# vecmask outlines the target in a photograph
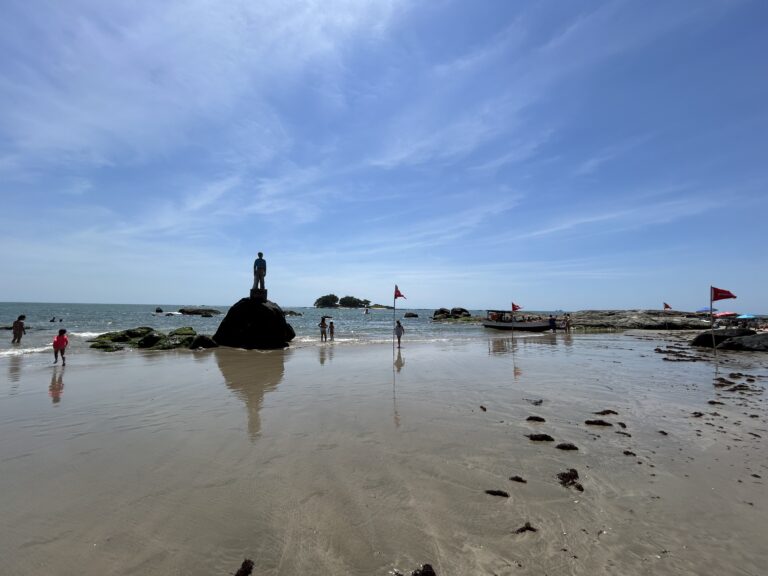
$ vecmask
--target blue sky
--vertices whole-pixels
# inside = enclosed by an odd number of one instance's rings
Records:
[[[22,301],[229,304],[248,294],[256,251],[266,253],[269,297],[283,306],[311,305],[317,297],[331,292],[390,304],[395,282],[407,296],[407,307],[501,308],[513,300],[528,309],[661,308],[663,300],[682,310],[707,305],[710,283],[739,295],[724,307],[744,312],[768,312],[765,223],[768,218],[768,3],[759,0],[621,1],[300,1],[32,2],[4,0],[0,32],[0,301]]]

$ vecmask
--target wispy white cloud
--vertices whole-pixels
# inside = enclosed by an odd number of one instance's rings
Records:
[[[373,4],[339,1],[323,3],[241,2],[219,3],[204,1],[155,3],[149,11],[144,5],[121,6],[115,19],[115,7],[97,4],[70,6],[49,5],[44,25],[36,27],[37,54],[5,43],[6,52],[20,59],[0,71],[0,118],[11,152],[45,159],[49,162],[106,165],[119,161],[145,161],[156,153],[165,153],[186,142],[199,127],[214,119],[237,117],[242,110],[251,114],[251,123],[273,122],[267,95],[269,90],[290,84],[306,68],[333,70],[349,42],[386,28],[399,3],[393,1]],[[264,110],[262,117],[253,118],[253,111]]]
[[[506,151],[501,155],[493,158],[473,167],[473,169],[480,170],[496,170],[504,166],[516,164],[523,162],[533,157],[545,146],[552,136],[553,132],[552,128],[533,135],[524,140],[518,140],[505,147]]]
[[[207,208],[216,203],[226,194],[241,184],[241,177],[237,175],[233,175],[211,183],[199,190],[194,192],[187,197],[184,202],[184,209],[188,211],[197,211],[204,208]]]
[[[604,148],[589,158],[580,163],[574,171],[575,175],[582,176],[586,176],[598,171],[601,166],[613,160],[629,153],[652,140],[652,135],[648,134],[632,137]]]
[[[575,232],[591,235],[614,234],[620,232],[674,222],[679,220],[696,216],[715,210],[723,205],[723,201],[715,198],[699,197],[695,199],[686,197],[679,199],[672,199],[651,203],[637,203],[635,198],[628,203],[616,206],[612,209],[604,207],[595,207],[594,211],[569,214],[554,220],[547,225],[514,236],[518,239],[554,236]]]

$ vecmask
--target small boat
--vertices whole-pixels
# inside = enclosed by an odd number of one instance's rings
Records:
[[[514,330],[534,332],[541,332],[549,330],[550,326],[548,320],[520,320],[515,317],[512,312],[503,310],[487,310],[486,318],[482,322],[484,327],[489,328],[503,330]]]

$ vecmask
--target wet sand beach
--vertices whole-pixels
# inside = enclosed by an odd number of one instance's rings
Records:
[[[18,575],[233,574],[245,557],[254,560],[254,574],[405,574],[427,562],[441,575],[496,574],[763,574],[768,563],[768,520],[765,386],[768,382],[768,356],[757,354],[720,354],[716,365],[709,353],[690,350],[682,336],[641,333],[570,335],[491,337],[485,340],[405,344],[398,357],[387,344],[307,346],[272,353],[223,349],[201,352],[72,354],[66,368],[50,366],[48,357],[2,358],[0,372],[6,376],[0,399],[0,573]]]

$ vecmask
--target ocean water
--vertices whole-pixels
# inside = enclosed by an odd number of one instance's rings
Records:
[[[227,311],[229,306],[208,305],[222,313],[206,319],[200,316],[165,315],[186,306],[175,305],[17,303],[0,303],[0,357],[51,352],[51,341],[61,327],[67,329],[70,341],[70,353],[90,347],[88,341],[100,334],[142,326],[149,326],[163,332],[188,326],[203,334],[214,334]],[[392,340],[393,318],[400,319],[406,330],[404,340],[414,342],[431,342],[482,339],[488,337],[488,330],[476,323],[431,322],[434,309],[398,309],[394,312],[386,309],[371,309],[369,314],[364,314],[362,309],[318,309],[311,307],[284,308],[302,314],[285,318],[297,333],[291,347],[320,345],[318,324],[322,316],[330,317],[335,326],[335,341],[336,345],[385,343]],[[26,333],[20,345],[12,345],[10,326],[21,313],[26,315]],[[419,318],[404,318],[405,312],[415,312]],[[482,316],[486,312],[479,310],[470,310],[473,315]],[[164,311],[160,314],[154,313],[157,306]]]

